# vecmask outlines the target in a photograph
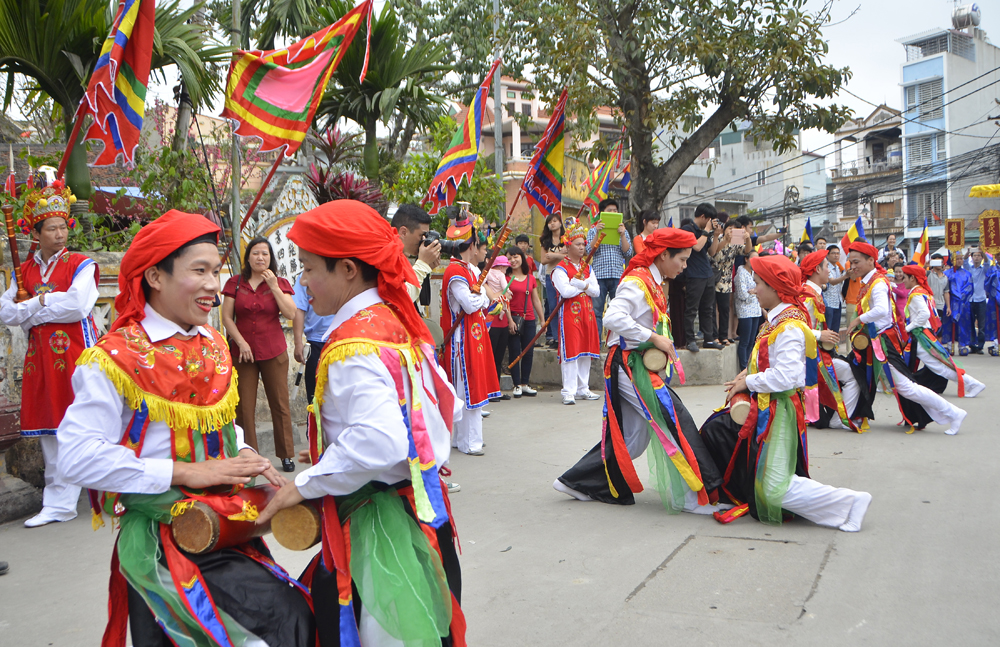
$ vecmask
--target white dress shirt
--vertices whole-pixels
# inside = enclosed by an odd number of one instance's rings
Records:
[[[164,421],[150,421],[139,457],[131,449],[120,444],[134,412],[127,404],[108,377],[94,364],[76,367],[71,380],[75,396],[57,431],[59,472],[66,481],[85,487],[119,493],[158,494],[170,489],[173,472],[172,432]],[[163,317],[147,304],[142,325],[151,342],[155,343],[176,335],[191,336],[197,334],[210,338],[211,334],[204,326],[186,330]],[[238,449],[246,448],[241,427],[235,425]]]
[[[9,326],[19,325],[26,332],[35,326],[47,323],[71,323],[81,321],[90,315],[99,296],[98,287],[93,275],[97,267],[91,260],[89,269],[83,266],[73,279],[70,288],[64,292],[51,292],[46,294],[44,307],[40,302],[40,295],[19,303],[14,302],[17,290],[16,280],[12,274],[10,287],[0,298],[0,321]],[[60,252],[53,255],[43,264],[40,251],[35,252],[34,258],[40,267],[43,281],[47,281],[60,258],[69,252],[65,248]]]
[[[597,278],[595,272],[591,271],[589,277],[585,280],[578,278],[570,279],[564,268],[557,267],[552,273],[552,280],[555,288],[563,299],[570,299],[585,293],[592,298],[599,296],[600,290]],[[579,275],[580,265],[569,260],[569,262]]]
[[[461,308],[466,314],[472,314],[489,306],[490,299],[484,292],[479,294],[473,293],[468,282],[459,277],[452,277],[448,285],[449,307],[453,314],[457,314]],[[478,280],[480,273],[478,268],[462,260],[463,265],[470,271],[474,280]]]
[[[330,364],[320,412],[325,448],[319,462],[296,476],[295,483],[303,497],[313,499],[328,495],[348,495],[372,481],[392,484],[411,478],[407,458],[409,446],[408,433],[402,414],[394,380],[378,355],[355,355]],[[416,386],[422,412],[438,467],[450,460],[451,430],[445,423],[436,404],[438,399],[433,378],[427,376]],[[326,337],[360,310],[383,302],[373,287],[353,297],[336,314]],[[431,357],[425,357],[418,371],[425,375],[435,370],[451,393],[454,403],[454,419],[460,419],[463,402],[455,394],[443,371]],[[413,387],[404,370],[403,384],[411,420],[414,406]]]
[[[810,317],[810,327],[813,331],[816,340],[819,341],[822,331],[818,319],[816,306],[815,305],[810,308],[806,307]],[[822,292],[818,285],[810,280],[806,280],[805,285],[811,288],[816,295],[815,299],[820,303],[823,303]]]
[[[906,331],[909,332],[917,328],[930,328],[930,310],[928,304],[928,300],[926,295],[920,294],[909,300],[907,311],[909,322],[906,326]]]
[[[804,387],[806,374],[805,359],[805,337],[800,328],[788,326],[775,338],[775,342],[768,347],[769,366],[765,371],[746,375],[746,383],[749,390],[755,393],[777,393]],[[768,323],[772,323],[790,304],[782,303],[767,312]]]
[[[879,334],[892,326],[892,306],[889,296],[889,288],[887,282],[881,281],[872,287],[869,294],[869,310],[857,318],[865,324],[874,323],[876,329]],[[873,269],[861,280],[866,286],[874,277],[877,271]]]
[[[603,318],[603,326],[614,334],[609,337],[608,346],[621,345],[623,349],[630,350],[649,339],[655,330],[657,321],[652,310],[646,301],[645,294],[640,286],[633,281],[621,281],[618,286],[615,297],[609,303]],[[662,276],[654,264],[649,266],[653,281],[657,284],[662,283]]]

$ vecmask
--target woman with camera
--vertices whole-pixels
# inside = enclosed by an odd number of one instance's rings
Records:
[[[508,356],[512,359],[518,357],[535,336],[537,322],[543,311],[536,278],[531,274],[524,252],[519,247],[510,247],[506,253],[512,272],[510,286],[510,301],[508,305],[508,311],[512,326],[508,340]],[[529,386],[533,352],[529,351],[522,360],[511,368],[511,375],[513,383],[513,397],[518,398],[523,395],[533,397],[538,392]]]

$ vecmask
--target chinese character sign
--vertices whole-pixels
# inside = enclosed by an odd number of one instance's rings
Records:
[[[1000,254],[1000,211],[994,210],[988,210],[979,215],[980,241],[980,246],[983,251],[992,255]]]
[[[963,219],[947,219],[945,223],[945,246],[951,251],[957,251],[965,247],[964,230],[965,223]]]

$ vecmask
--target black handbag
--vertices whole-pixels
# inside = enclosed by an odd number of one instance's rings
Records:
[[[528,292],[529,278],[526,276],[525,281],[526,286],[525,297],[524,312],[519,315],[514,313],[510,313],[510,317],[515,326],[515,332],[520,332],[526,317],[527,304],[528,300]]]

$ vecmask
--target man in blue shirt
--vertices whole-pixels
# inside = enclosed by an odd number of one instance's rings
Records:
[[[968,355],[971,342],[971,310],[970,306],[973,293],[972,275],[964,264],[964,257],[961,251],[956,251],[951,255],[952,267],[944,272],[949,284],[951,314],[944,323],[941,338],[943,344],[947,345],[957,342],[959,347],[959,354],[963,356]]]
[[[684,224],[681,228],[694,234],[696,242],[689,257],[684,275],[686,279],[685,291],[685,315],[684,320],[686,347],[689,352],[699,352],[694,327],[694,318],[698,315],[700,328],[703,334],[703,347],[721,350],[723,346],[715,340],[717,328],[715,324],[715,275],[709,258],[718,252],[720,245],[722,226],[717,217],[717,209],[709,203],[702,203],[696,208],[693,222]]]
[[[633,254],[630,237],[625,226],[621,224],[618,228],[620,245],[601,244],[594,253],[591,266],[600,288],[600,295],[593,299],[599,338],[603,338],[603,314],[606,302],[615,298],[617,286],[624,271],[625,265]],[[599,213],[607,212],[618,213],[619,209],[617,202],[614,198],[606,198],[599,203]],[[587,251],[591,250],[593,241],[605,225],[598,219],[587,234]]]
[[[305,363],[305,375],[307,402],[312,402],[316,385],[316,371],[318,363],[324,344],[324,338],[332,323],[334,315],[322,317],[317,315],[312,308],[306,289],[300,283],[301,274],[295,279],[293,299],[296,307],[296,311],[293,321],[293,347],[294,359],[300,363]],[[311,348],[308,360],[305,359],[303,337]]]
[[[971,300],[971,306],[972,332],[975,332],[971,345],[971,353],[982,354],[986,339],[987,299],[986,285],[989,275],[989,267],[983,265],[984,254],[978,250],[972,253],[972,264],[966,266],[971,275],[973,288]]]

